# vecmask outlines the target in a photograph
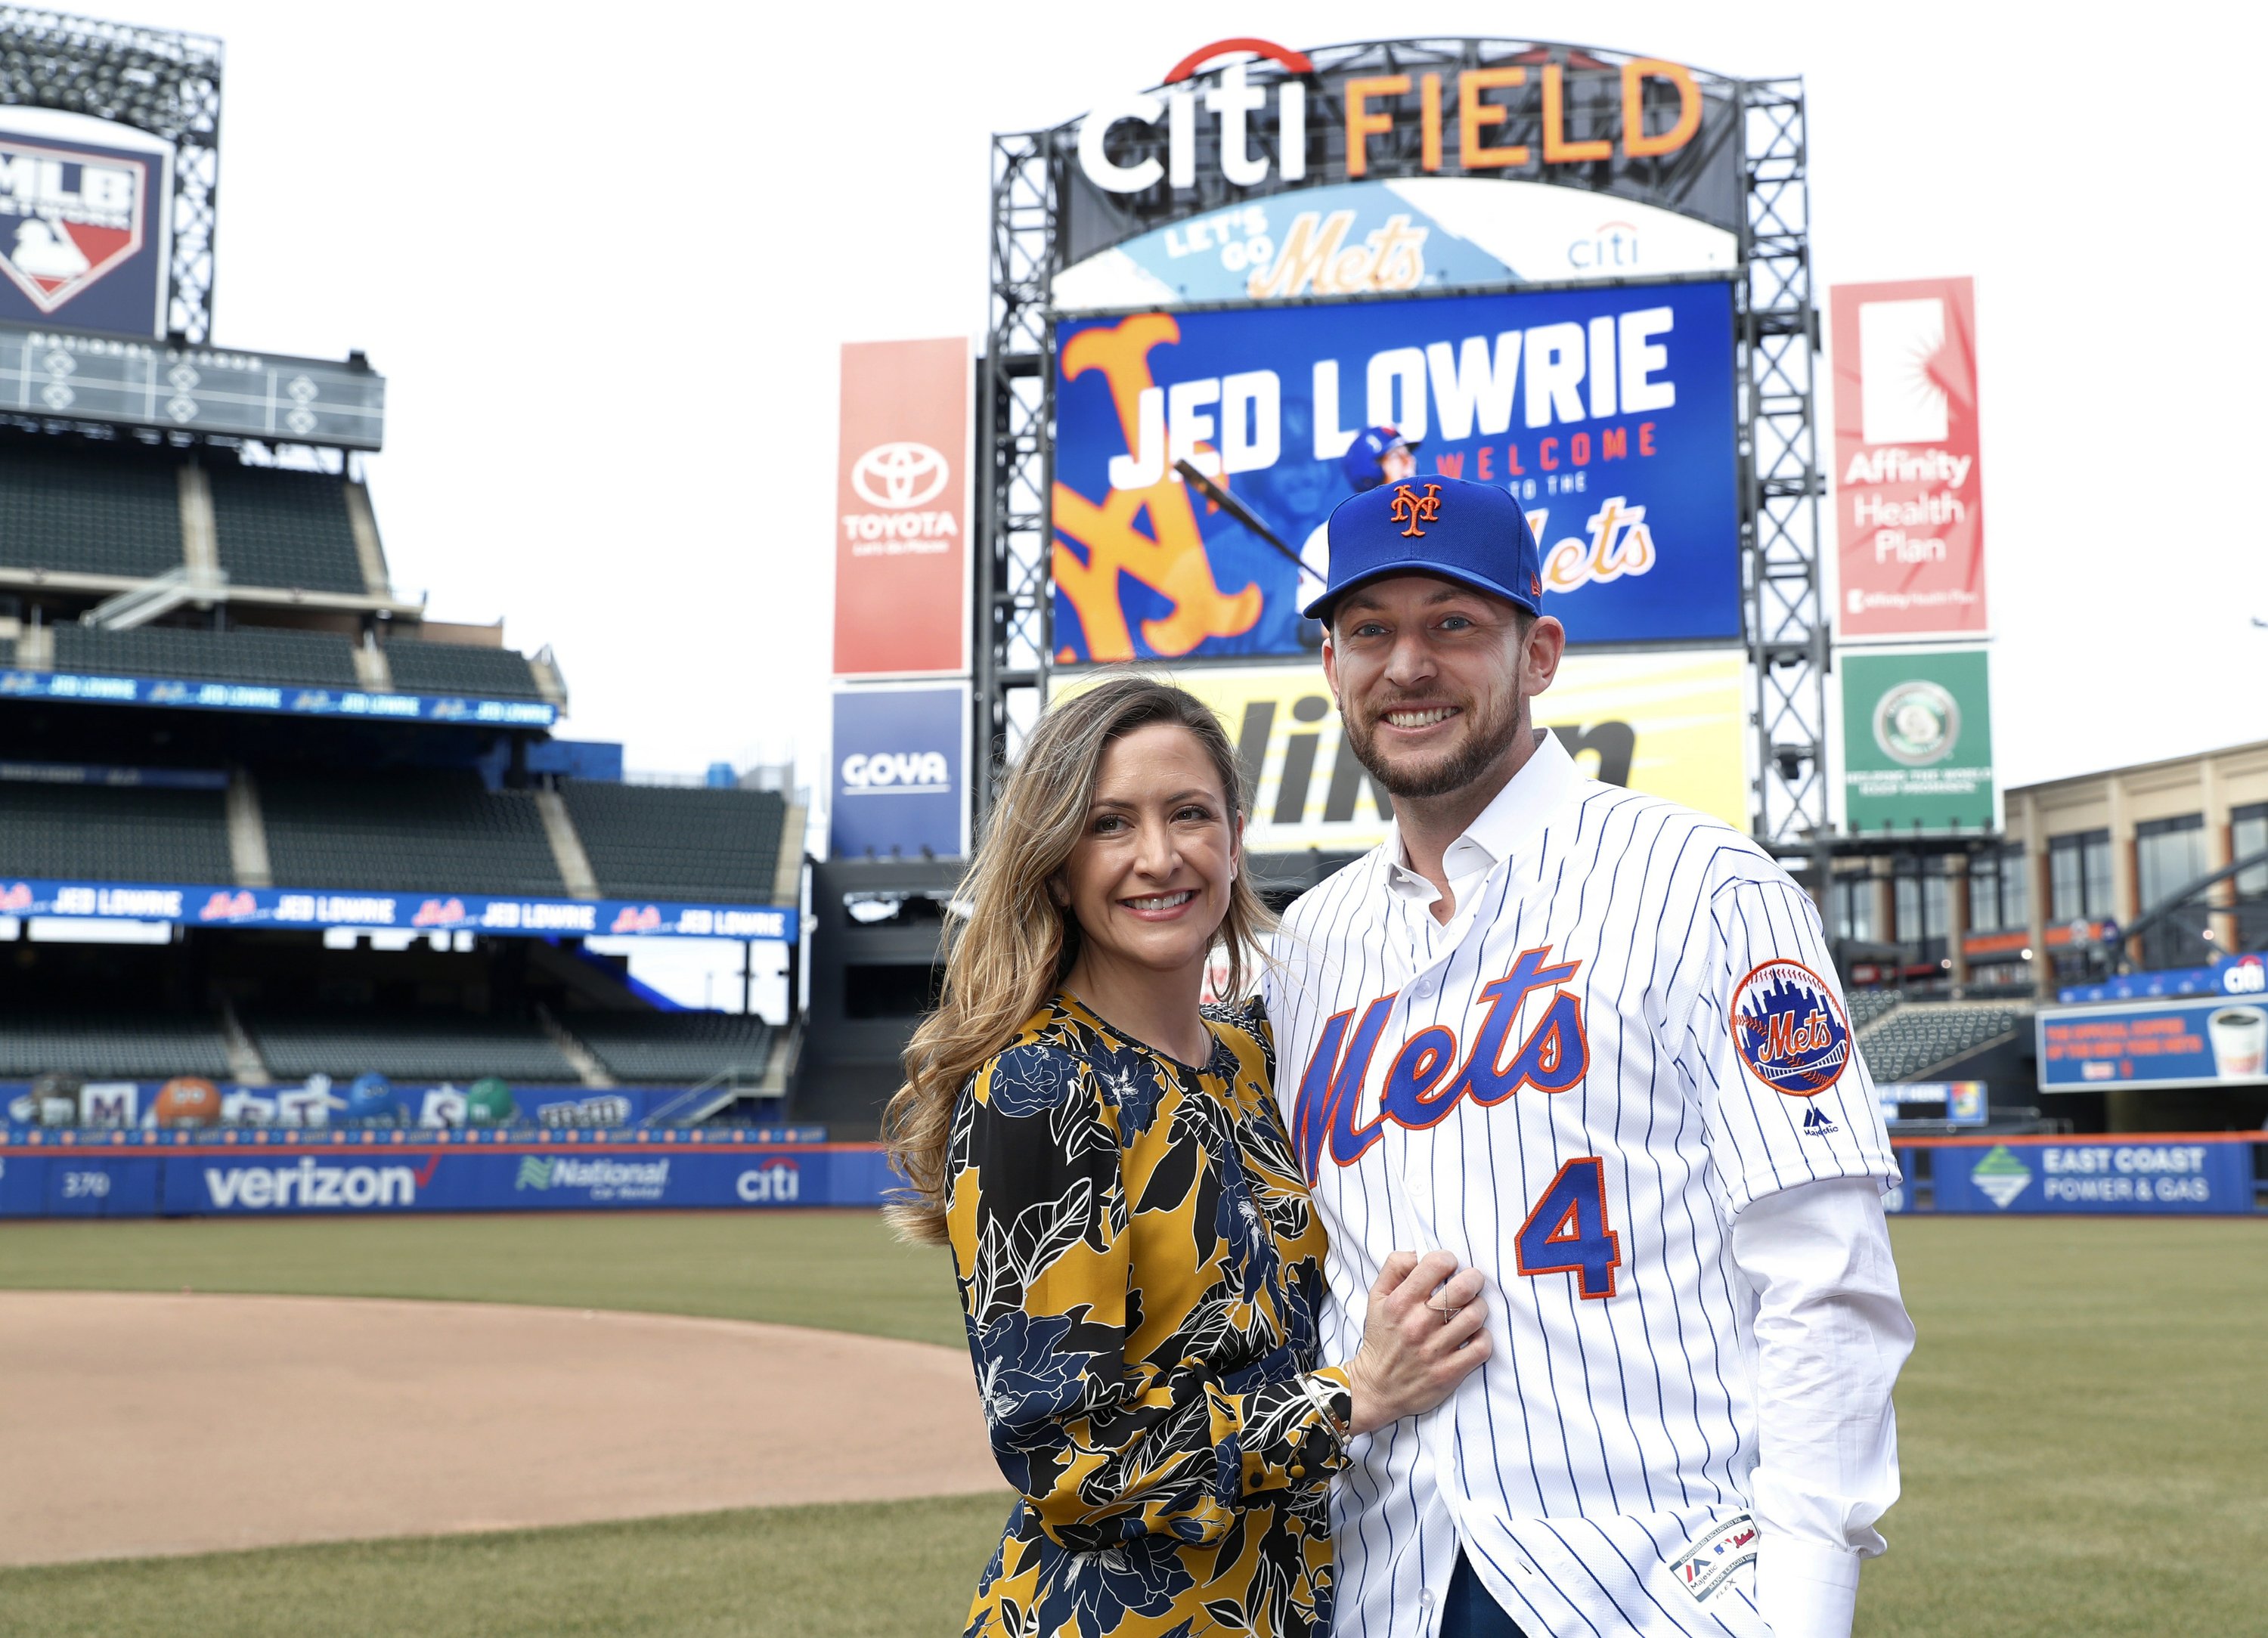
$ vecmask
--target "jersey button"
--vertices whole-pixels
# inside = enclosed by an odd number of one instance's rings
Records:
[[[1419,981],[1413,988],[1413,993],[1419,998],[1429,998],[1434,994],[1437,988],[1436,981],[1429,977]]]
[[[1435,1601],[1435,1596],[1432,1590],[1429,1588],[1421,1590],[1419,1596],[1420,1605],[1430,1610]]]

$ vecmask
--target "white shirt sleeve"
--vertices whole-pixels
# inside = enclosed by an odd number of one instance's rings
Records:
[[[1857,1177],[1809,1183],[1758,1198],[1734,1220],[1733,1258],[1760,1298],[1756,1326],[1761,1457],[1753,1479],[1753,1512],[1758,1526],[1757,1603],[1775,1638],[1849,1638],[1861,1558],[1881,1554],[1886,1545],[1873,1525],[1899,1495],[1892,1386],[1913,1345],[1914,1330],[1904,1307],[1876,1183]]]

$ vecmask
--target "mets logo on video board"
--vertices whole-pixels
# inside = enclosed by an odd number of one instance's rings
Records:
[[[136,161],[0,137],[0,273],[4,273],[42,313],[53,313],[104,275],[131,259],[144,246],[144,196],[149,167]]]
[[[1831,988],[1810,969],[1797,962],[1778,959],[1752,968],[1735,988],[1731,1010],[1731,1028],[1736,1049],[1751,1074],[1783,1094],[1809,1098],[1836,1084],[1852,1056],[1852,1032]]]

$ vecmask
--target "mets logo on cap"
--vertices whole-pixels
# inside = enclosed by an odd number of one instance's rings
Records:
[[[1808,1098],[1830,1088],[1839,1079],[1852,1056],[1852,1034],[1831,987],[1808,968],[1795,961],[1778,959],[1758,965],[1740,981],[1734,993],[1730,1025],[1736,1049],[1752,1075],[1787,1096]]]

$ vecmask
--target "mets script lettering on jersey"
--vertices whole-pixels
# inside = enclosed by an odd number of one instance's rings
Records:
[[[1359,1112],[1372,1059],[1396,997],[1392,993],[1369,1001],[1347,1040],[1353,1009],[1328,1018],[1299,1085],[1292,1134],[1308,1179],[1313,1184],[1324,1147],[1339,1167],[1352,1164],[1376,1142],[1386,1121],[1416,1131],[1436,1125],[1469,1095],[1483,1107],[1500,1103],[1527,1084],[1544,1092],[1561,1092],[1579,1083],[1590,1064],[1579,996],[1557,992],[1506,1063],[1505,1047],[1531,993],[1572,982],[1582,966],[1580,960],[1547,966],[1550,945],[1521,951],[1507,973],[1481,988],[1476,1000],[1486,1014],[1460,1068],[1458,1034],[1447,1025],[1433,1024],[1410,1035],[1387,1069],[1377,1114],[1363,1121]]]
[[[1811,1098],[1836,1084],[1850,1058],[1850,1031],[1833,991],[1815,972],[1799,963],[1784,959],[1767,962],[1752,969],[1735,988],[1731,1027],[1743,1061],[1758,1079],[1785,1094]]]

